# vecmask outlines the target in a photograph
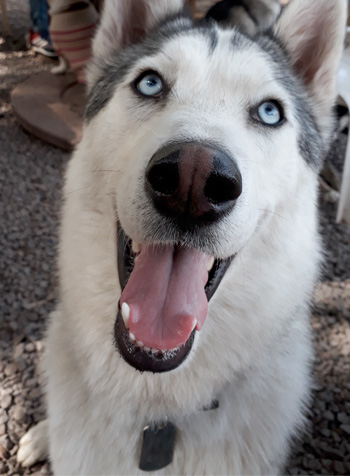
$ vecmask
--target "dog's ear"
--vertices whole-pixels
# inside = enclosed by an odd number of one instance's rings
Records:
[[[137,42],[158,22],[167,16],[178,12],[183,8],[184,0],[105,0],[100,22],[92,45],[93,59],[92,63],[89,68],[87,78],[89,86],[93,84],[99,73],[100,67],[108,61],[110,57],[122,50],[125,46]]]
[[[289,55],[296,72],[302,79],[315,105],[316,120],[325,140],[329,137],[332,125],[331,115],[336,95],[336,73],[342,51],[345,31],[347,0],[290,0],[289,4],[282,13],[274,28],[276,36],[281,39]]]

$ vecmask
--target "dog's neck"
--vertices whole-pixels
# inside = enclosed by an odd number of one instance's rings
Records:
[[[167,466],[172,462],[176,439],[176,434],[178,430],[174,424],[167,419],[159,422],[154,422],[147,425],[143,429],[141,454],[139,464],[139,468],[144,471],[155,471],[163,468]],[[219,408],[219,401],[215,399],[201,409],[203,411],[211,411]]]

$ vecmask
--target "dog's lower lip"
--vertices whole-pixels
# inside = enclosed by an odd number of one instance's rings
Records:
[[[168,351],[160,351],[157,349],[146,350],[139,347],[136,342],[132,342],[129,338],[129,333],[127,328],[125,327],[123,319],[121,315],[120,305],[115,323],[114,332],[116,345],[121,355],[125,361],[139,371],[149,371],[155,373],[167,372],[176,368],[186,359],[192,347],[196,330],[193,330],[187,342],[177,349]]]
[[[188,340],[178,348],[159,353],[159,349],[145,349],[141,341],[138,346],[136,336],[130,334],[128,327],[129,307],[127,303],[119,303],[117,315],[114,328],[115,342],[117,348],[124,360],[137,369],[141,371],[164,372],[172,370],[179,366],[186,358],[189,354],[192,347],[197,327],[196,322]],[[122,290],[125,288],[141,248],[140,244],[134,243],[127,237],[118,223],[117,236],[118,241],[117,245],[118,253],[118,271],[120,284]],[[208,301],[211,299],[235,256],[232,256],[225,260],[208,259],[208,280],[205,286],[205,293]]]

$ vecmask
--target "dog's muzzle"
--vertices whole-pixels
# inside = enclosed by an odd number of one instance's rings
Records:
[[[118,224],[118,264],[119,278],[122,290],[114,331],[116,345],[123,358],[131,365],[141,371],[164,372],[178,367],[190,353],[196,332],[202,328],[208,311],[208,302],[215,292],[231,262],[233,257],[223,260],[217,260],[198,249],[185,247],[181,240],[181,233],[205,233],[205,227],[213,224],[231,211],[242,191],[242,178],[237,166],[227,153],[215,147],[192,142],[183,144],[173,143],[163,148],[152,157],[146,171],[145,185],[147,193],[155,208],[155,212],[165,216],[179,231],[180,241],[175,243],[134,244]]]

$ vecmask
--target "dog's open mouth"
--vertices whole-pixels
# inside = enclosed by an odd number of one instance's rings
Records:
[[[123,358],[131,365],[141,371],[163,372],[172,370],[180,365],[188,355],[192,347],[196,331],[202,328],[207,314],[208,302],[215,292],[231,262],[233,257],[223,260],[217,260],[197,250],[179,245],[139,245],[131,241],[118,225],[118,266],[119,278],[122,291],[114,330],[116,345]]]

